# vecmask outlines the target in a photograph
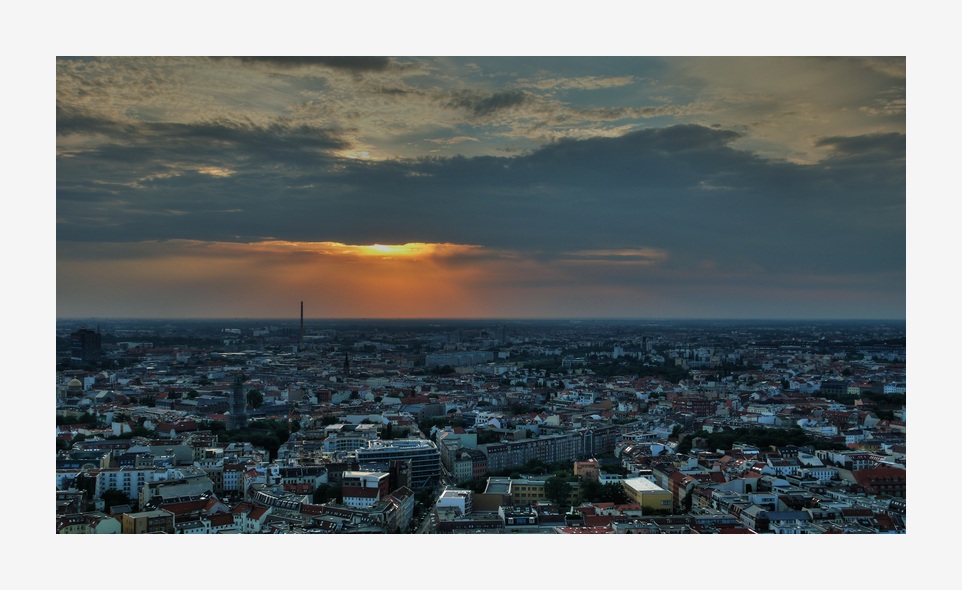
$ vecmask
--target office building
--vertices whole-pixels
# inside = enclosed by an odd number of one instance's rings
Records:
[[[389,464],[394,461],[410,461],[410,487],[416,490],[429,488],[440,483],[441,471],[440,453],[436,445],[431,441],[420,439],[395,439],[393,440],[373,440],[368,442],[368,447],[356,450],[356,460],[361,470],[381,471],[384,465]]]

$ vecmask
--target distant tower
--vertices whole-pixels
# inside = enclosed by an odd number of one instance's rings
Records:
[[[228,430],[235,430],[242,429],[247,427],[246,400],[244,385],[245,376],[241,374],[234,379],[232,394],[230,401],[230,412],[227,426]]]
[[[350,364],[349,360],[348,353],[345,352],[344,363],[343,368],[344,378],[346,381],[350,376]]]
[[[75,363],[79,363],[96,362],[100,360],[101,354],[101,333],[86,328],[82,328],[70,334],[71,355],[70,360]]]
[[[300,303],[300,327],[299,344],[299,348],[303,347],[304,333],[304,303],[302,300]]]

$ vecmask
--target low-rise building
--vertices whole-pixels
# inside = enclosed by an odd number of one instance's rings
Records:
[[[122,515],[122,530],[123,534],[155,534],[159,533],[170,534],[175,534],[174,517],[173,513],[163,510],[151,510],[142,512],[130,513],[126,513]]]
[[[344,505],[354,508],[367,508],[373,506],[389,495],[389,473],[383,472],[353,471],[344,471],[341,477],[341,490]]]
[[[641,506],[643,512],[656,511],[671,511],[673,506],[673,497],[671,492],[662,488],[653,482],[643,477],[622,480],[622,486],[630,501]]]

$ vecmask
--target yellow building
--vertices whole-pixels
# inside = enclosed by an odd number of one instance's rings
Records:
[[[149,511],[134,513],[126,513],[122,515],[122,534],[146,534],[163,533],[174,534],[174,517],[172,513],[164,510]]]
[[[545,485],[548,478],[543,479],[510,479],[509,493],[511,497],[511,504],[515,506],[528,506],[543,502],[549,501],[545,493]],[[568,495],[567,504],[572,505],[578,501],[579,486],[574,482],[568,482],[570,490]]]
[[[581,479],[587,479],[593,481],[599,481],[599,476],[600,470],[597,460],[592,459],[587,461],[578,461],[574,463],[574,475]]]
[[[673,504],[673,498],[670,491],[665,490],[649,480],[645,478],[634,478],[621,481],[625,491],[631,502],[639,504],[643,512],[655,510],[672,510]]]

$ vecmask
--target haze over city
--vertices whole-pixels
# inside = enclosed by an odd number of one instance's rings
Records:
[[[312,318],[515,318],[532,317],[719,318],[906,318],[905,58],[407,57],[114,57],[57,59],[57,317],[295,317],[301,300]]]

